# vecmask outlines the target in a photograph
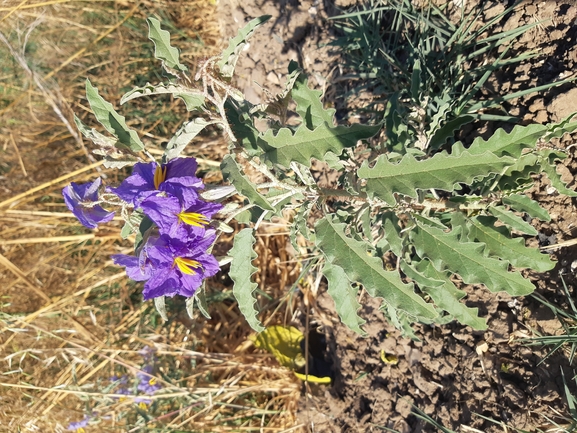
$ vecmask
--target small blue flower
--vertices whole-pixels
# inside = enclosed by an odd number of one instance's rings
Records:
[[[101,184],[101,179],[99,178],[90,183],[78,184],[73,182],[62,190],[66,206],[78,219],[84,226],[91,229],[95,229],[99,223],[108,222],[114,217],[114,212],[108,212],[99,205],[93,204],[98,201],[98,190]]]

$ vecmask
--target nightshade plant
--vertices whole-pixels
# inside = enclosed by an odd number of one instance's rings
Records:
[[[382,310],[392,323],[410,335],[411,322],[442,323],[455,319],[478,330],[487,326],[474,309],[460,301],[466,294],[455,285],[455,276],[467,284],[479,284],[493,292],[504,291],[514,296],[530,294],[535,286],[518,271],[526,267],[542,273],[555,266],[548,256],[526,246],[522,234],[533,236],[538,233],[521,215],[548,221],[548,212],[524,193],[533,184],[532,173],[545,173],[557,192],[575,197],[577,193],[567,188],[556,171],[556,162],[567,155],[542,144],[577,128],[570,118],[558,124],[516,126],[509,132],[499,129],[487,140],[478,137],[468,148],[458,141],[447,151],[421,144],[390,145],[391,138],[377,138],[384,124],[335,125],[333,109],[324,109],[320,92],[308,88],[306,76],[294,63],[290,63],[285,90],[262,105],[251,105],[231,83],[237,61],[253,31],[270,17],[264,16],[249,22],[220,55],[202,62],[193,78],[179,59],[179,51],[170,44],[170,36],[155,18],[148,18],[149,36],[155,45],[155,56],[172,79],[165,83],[146,85],[124,94],[121,104],[139,97],[168,94],[183,100],[191,116],[168,142],[161,162],[140,162],[149,155],[143,142],[88,81],[87,98],[97,119],[113,137],[105,136],[76,120],[81,132],[99,146],[109,168],[137,163],[131,176],[116,188],[109,188],[94,205],[112,201],[120,205],[127,224],[122,234],[138,233],[134,256],[114,256],[116,263],[125,266],[131,279],[145,281],[144,298],[153,298],[164,316],[163,297],[181,294],[188,297],[189,314],[195,299],[203,307],[201,281],[219,269],[209,251],[212,243],[232,218],[248,226],[237,233],[227,259],[231,263],[230,272],[240,309],[254,330],[262,331],[253,281],[255,231],[261,221],[279,217],[290,220],[290,238],[297,251],[303,244],[313,252],[311,269],[324,275],[341,320],[353,330],[363,335],[358,298],[361,287],[370,295],[382,299]],[[202,183],[195,178],[193,160],[181,157],[186,147],[209,125],[219,125],[230,140],[229,152],[220,164],[224,176],[244,199],[243,205],[229,204],[222,209],[207,199],[223,198],[227,191],[209,190],[201,193]],[[335,183],[321,186],[317,181],[319,170],[333,170]],[[208,223],[219,209],[220,224]],[[76,206],[70,207],[76,214],[87,216]],[[256,183],[248,173],[258,173],[260,180]],[[256,128],[264,122],[268,125],[265,131]]]

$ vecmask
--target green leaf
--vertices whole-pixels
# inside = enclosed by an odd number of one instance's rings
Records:
[[[115,136],[118,140],[115,144],[116,147],[129,149],[134,152],[138,152],[144,150],[144,145],[135,131],[130,129],[125,122],[125,118],[117,113],[111,104],[104,100],[99,94],[98,89],[91,84],[89,80],[86,80],[86,96],[91,108],[97,119],[105,128],[108,132]]]
[[[168,318],[165,303],[165,296],[159,296],[154,298],[154,304],[157,311],[162,318],[163,320],[168,321]]]
[[[508,262],[497,260],[483,256],[484,244],[480,243],[465,242],[459,240],[460,228],[454,229],[448,233],[436,228],[421,224],[417,220],[415,229],[409,233],[417,253],[421,258],[430,260],[438,271],[443,271],[447,269],[454,273],[458,273],[466,284],[484,284],[491,292],[505,291],[513,296],[525,295],[530,293],[535,289],[531,282],[523,278],[519,272],[508,272]]]
[[[551,221],[551,218],[547,210],[543,208],[535,201],[529,198],[528,196],[519,194],[513,194],[508,196],[503,197],[502,202],[507,205],[508,205],[513,209],[520,212],[525,212],[531,217],[540,219],[542,221]]]
[[[167,31],[162,29],[158,20],[154,18],[150,17],[146,19],[150,30],[148,36],[155,46],[154,57],[161,61],[164,68],[167,72],[178,77],[178,75],[175,71],[185,72],[189,69],[179,61],[179,50],[170,44],[170,33]]]
[[[232,258],[229,275],[234,282],[233,293],[238,303],[240,310],[253,330],[260,333],[264,329],[257,317],[258,312],[255,307],[256,299],[251,295],[258,287],[256,283],[252,282],[251,277],[258,269],[252,265],[252,262],[257,256],[253,249],[255,241],[253,228],[245,228],[238,233],[234,238],[234,243],[232,248],[229,253]]]
[[[526,234],[533,236],[535,236],[539,233],[536,229],[526,222],[521,218],[505,208],[501,206],[491,206],[487,209],[493,216],[497,217],[500,221],[514,229]]]
[[[210,319],[211,319],[211,317],[208,311],[208,306],[206,298],[205,284],[203,282],[203,285],[197,291],[194,295],[193,298],[201,313],[205,318]],[[192,306],[191,309],[192,311]]]
[[[523,149],[535,147],[538,140],[546,134],[548,130],[547,126],[538,124],[533,124],[526,126],[516,125],[509,134],[500,128],[486,141],[481,136],[474,140],[472,144],[466,151],[474,155],[480,155],[488,151],[493,153],[498,156],[503,156],[507,155],[516,158],[521,156]]]
[[[145,86],[135,88],[123,95],[120,101],[120,105],[129,101],[140,97],[163,94],[170,94],[184,101],[188,111],[192,111],[200,109],[205,104],[205,98],[202,92],[176,84],[161,84],[153,85],[147,82]]]
[[[328,125],[334,125],[334,119],[335,109],[325,109],[321,100],[322,92],[314,90],[308,87],[308,80],[302,73],[296,81],[292,90],[292,97],[297,104],[296,111],[303,120],[305,125],[309,130],[313,130],[326,123]],[[297,69],[297,63],[292,61],[289,65],[289,72]]]
[[[399,225],[399,219],[394,212],[389,211],[382,213],[382,224],[384,231],[384,237],[388,243],[391,251],[398,257],[402,257],[403,245],[403,238],[401,234],[401,229]]]
[[[294,133],[288,128],[281,128],[276,135],[273,130],[266,131],[260,138],[259,143],[265,151],[264,156],[272,162],[287,167],[294,161],[309,166],[312,157],[322,161],[326,153],[330,151],[337,155],[341,155],[343,148],[355,146],[359,140],[370,138],[380,130],[380,125],[373,126],[356,124],[349,127],[341,126],[334,127],[324,123],[312,131],[302,126]]]
[[[539,160],[541,163],[541,170],[546,173],[550,181],[552,186],[561,194],[566,195],[570,197],[577,197],[577,192],[566,187],[565,183],[561,179],[560,175],[556,170],[555,156],[551,154],[547,156],[540,156]]]
[[[206,120],[201,117],[197,117],[192,120],[184,124],[175,134],[168,143],[165,151],[164,156],[167,161],[178,157],[189,143],[208,125],[212,124],[212,122]]]
[[[236,63],[248,40],[252,35],[255,29],[270,19],[271,15],[264,15],[250,21],[246,26],[239,30],[238,35],[231,39],[227,48],[223,51],[221,60],[217,64],[223,77],[230,78],[233,76]]]
[[[420,272],[426,277],[435,281],[441,281],[443,284],[432,286],[419,286],[423,291],[431,296],[437,306],[445,311],[461,323],[470,326],[474,329],[479,330],[483,330],[487,329],[486,321],[478,316],[478,308],[471,308],[459,301],[466,296],[466,292],[458,289],[450,279],[450,273],[446,271],[439,271],[433,266],[429,260],[422,260],[416,264],[416,271]]]
[[[248,198],[251,203],[256,205],[264,210],[275,211],[275,208],[270,204],[266,198],[261,195],[250,180],[245,175],[235,159],[234,155],[229,154],[225,155],[221,164],[221,170],[225,179],[231,183],[236,189],[238,193]]]
[[[369,168],[368,163],[365,161],[358,171],[358,176],[367,180],[367,192],[370,197],[378,197],[391,205],[395,204],[395,192],[417,199],[417,189],[427,190],[432,188],[453,191],[457,183],[471,183],[476,177],[483,176],[502,171],[503,168],[513,163],[513,159],[506,157],[500,158],[489,152],[474,156],[466,151],[457,156],[441,153],[422,161],[418,161],[410,154],[405,155],[399,163],[392,163],[387,160],[385,155],[380,156],[373,168]]]
[[[537,248],[526,248],[524,238],[511,238],[509,230],[503,226],[495,226],[497,219],[490,216],[477,216],[469,219],[468,232],[467,238],[472,242],[481,242],[486,244],[485,252],[491,256],[500,258],[509,262],[514,266],[520,268],[529,268],[539,272],[545,272],[552,269],[556,265],[547,254],[541,254]]]
[[[86,125],[74,114],[74,121],[77,127],[84,137],[90,140],[98,146],[108,150],[114,148],[118,139],[108,137],[100,133],[94,128],[90,128]]]
[[[367,334],[361,327],[366,322],[358,316],[357,312],[361,307],[357,300],[358,289],[352,287],[350,282],[344,270],[340,267],[334,264],[326,263],[323,268],[322,274],[327,278],[328,284],[328,293],[335,302],[336,310],[342,322],[355,332],[363,336]]]
[[[413,285],[403,283],[398,273],[394,271],[384,271],[381,259],[369,255],[367,251],[368,244],[354,239],[345,235],[346,225],[338,222],[335,216],[328,215],[318,221],[316,227],[317,245],[329,262],[342,268],[350,281],[361,283],[372,297],[380,297],[393,307],[404,311],[418,319],[433,319],[438,315],[433,307],[424,302],[414,291]]]
[[[446,143],[447,139],[455,137],[455,131],[461,130],[459,129],[466,124],[471,123],[475,118],[469,115],[462,115],[445,123],[442,127],[435,131],[433,136],[429,139],[429,148],[435,150],[440,148]]]

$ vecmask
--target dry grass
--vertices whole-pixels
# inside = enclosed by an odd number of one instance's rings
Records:
[[[169,303],[170,321],[164,324],[150,302],[142,304],[139,289],[108,259],[111,254],[131,251],[130,242],[119,239],[121,222],[117,220],[94,232],[83,229],[64,205],[59,191],[70,181],[85,182],[99,175],[111,183],[118,181],[118,173],[103,168],[74,128],[73,112],[94,127],[84,99],[84,81],[87,76],[106,99],[114,102],[133,85],[162,80],[159,66],[151,57],[151,44],[146,37],[145,17],[155,14],[181,28],[172,41],[182,49],[181,58],[191,66],[221,46],[215,6],[208,0],[126,2],[122,1],[0,1],[0,303],[0,359],[2,375],[0,379],[0,431],[64,431],[69,422],[81,420],[85,414],[97,413],[99,423],[86,431],[134,431],[191,429],[195,431],[293,431],[300,385],[289,371],[279,368],[269,355],[254,354],[247,337],[251,332],[232,299],[226,275],[215,277],[207,289],[212,319],[189,319],[179,301]],[[285,227],[263,226],[258,240],[260,289],[278,300],[294,282],[299,271],[287,255]],[[177,129],[185,114],[178,100],[150,101],[123,107],[122,114],[150,145],[160,144]],[[108,378],[114,374],[136,375],[143,368],[139,350],[148,346],[156,349],[156,378],[163,388],[150,406],[138,408],[133,399],[116,399]],[[200,159],[206,182],[221,181],[215,168],[226,147],[218,136],[207,138],[191,152]],[[285,303],[265,306],[267,323],[288,322],[293,306],[290,297]]]

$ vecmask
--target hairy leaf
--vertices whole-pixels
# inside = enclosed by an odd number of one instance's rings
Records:
[[[90,140],[95,144],[103,149],[110,150],[114,149],[116,145],[117,139],[106,136],[100,133],[94,128],[90,128],[86,125],[74,114],[74,121],[77,127],[84,137]]]
[[[308,80],[302,73],[296,81],[292,90],[292,96],[297,105],[296,111],[300,116],[309,130],[313,130],[325,123],[328,125],[334,125],[334,119],[335,109],[325,109],[321,100],[322,92],[314,90],[308,87]],[[289,71],[297,69],[297,63],[292,61],[289,65]]]
[[[559,174],[556,169],[555,159],[559,159],[554,153],[550,152],[549,155],[540,157],[539,160],[541,163],[541,170],[546,173],[548,178],[550,181],[552,186],[561,194],[566,195],[570,197],[577,197],[577,192],[568,188],[562,180]]]
[[[331,263],[342,268],[350,281],[361,283],[372,297],[381,297],[394,308],[402,310],[419,319],[433,319],[438,315],[433,307],[424,302],[415,292],[412,284],[406,284],[402,282],[398,273],[393,271],[384,271],[381,259],[370,256],[367,252],[367,244],[345,235],[346,224],[340,223],[334,216],[329,215],[319,220],[316,225],[317,245]]]
[[[238,303],[240,310],[253,330],[260,333],[264,329],[257,317],[258,312],[255,307],[256,300],[252,294],[258,287],[251,279],[252,276],[258,269],[252,265],[252,262],[257,256],[253,249],[255,241],[253,228],[245,228],[238,233],[234,238],[233,246],[229,253],[232,258],[229,275],[234,282],[233,293]]]
[[[162,29],[158,20],[154,18],[150,17],[146,19],[150,30],[148,36],[155,46],[154,57],[161,61],[163,66],[166,71],[176,76],[175,69],[181,72],[185,72],[189,69],[185,65],[181,64],[179,58],[179,50],[170,44],[170,33],[167,31]]]
[[[509,230],[503,226],[495,226],[497,219],[491,216],[477,216],[469,219],[468,232],[467,238],[472,242],[481,242],[487,245],[484,252],[494,257],[497,257],[510,262],[513,266],[521,268],[529,268],[539,272],[544,272],[552,269],[556,265],[547,254],[541,254],[538,249],[525,247],[525,242],[523,238],[511,238]]]
[[[446,271],[439,271],[433,266],[429,260],[422,260],[416,264],[415,269],[426,277],[435,281],[442,281],[442,285],[426,286],[419,286],[423,291],[431,296],[437,306],[448,313],[462,324],[468,325],[477,330],[483,330],[487,329],[486,321],[478,316],[478,308],[471,308],[459,301],[466,296],[466,292],[458,289],[450,279],[450,273]]]
[[[551,218],[547,210],[543,208],[535,201],[529,198],[528,196],[519,194],[513,194],[508,196],[503,197],[502,202],[507,205],[508,205],[513,209],[520,212],[525,212],[531,217],[540,219],[542,221],[550,221]]]
[[[187,109],[189,111],[200,109],[205,103],[205,98],[202,92],[176,84],[161,84],[153,85],[147,82],[145,86],[135,88],[123,95],[120,101],[120,105],[139,97],[162,94],[170,94],[184,101]]]
[[[361,335],[366,335],[366,332],[360,327],[366,322],[358,316],[357,312],[361,306],[357,300],[358,289],[352,287],[350,282],[344,270],[340,267],[330,263],[326,263],[323,268],[323,275],[327,278],[328,284],[328,292],[335,303],[336,309],[342,322],[355,332]]]
[[[205,284],[203,282],[202,286],[198,289],[193,298],[201,313],[206,319],[212,319],[208,311],[208,306],[206,296]]]
[[[223,158],[221,165],[221,170],[225,179],[235,186],[236,190],[242,195],[248,198],[250,202],[258,206],[264,210],[275,211],[275,209],[257,190],[251,181],[245,176],[233,155],[229,154]]]
[[[168,321],[168,318],[165,303],[165,296],[159,296],[154,298],[154,304],[157,311],[162,318],[163,320]]]
[[[382,213],[382,223],[384,231],[384,237],[388,243],[391,251],[398,257],[402,257],[403,243],[401,232],[401,229],[399,225],[399,219],[395,213],[390,211]]]
[[[211,124],[212,122],[207,121],[201,117],[197,117],[192,120],[184,124],[175,134],[168,143],[164,155],[167,161],[178,157],[189,143],[207,126]]]
[[[115,136],[118,140],[115,145],[119,148],[127,148],[134,152],[143,151],[144,145],[135,131],[129,128],[125,122],[125,118],[116,112],[111,104],[103,99],[99,94],[98,89],[91,84],[89,80],[86,80],[86,93],[87,99],[97,119],[105,128],[108,132]]]
[[[491,292],[505,291],[513,296],[525,295],[530,293],[535,289],[531,282],[523,278],[519,272],[508,272],[508,262],[492,259],[483,255],[484,244],[480,243],[466,242],[459,240],[460,227],[455,229],[448,233],[436,228],[421,224],[417,220],[415,229],[410,233],[416,252],[420,257],[429,259],[438,271],[449,270],[460,275],[466,284],[484,284]]]
[[[536,124],[526,126],[516,125],[509,134],[502,129],[498,129],[487,141],[480,137],[474,140],[472,144],[466,151],[474,155],[481,155],[488,151],[498,156],[503,156],[507,155],[516,158],[520,157],[524,148],[534,148],[538,140],[546,134],[548,130],[547,126]],[[454,147],[453,152],[459,148]],[[462,145],[459,146],[462,150]]]
[[[222,58],[217,64],[223,77],[230,78],[233,76],[236,63],[248,40],[252,35],[255,29],[270,19],[271,15],[264,15],[250,21],[246,26],[239,30],[238,34],[233,38],[231,38],[228,46],[222,54]]]
[[[488,152],[478,155],[473,155],[465,151],[458,156],[441,153],[422,161],[418,161],[410,154],[405,155],[399,163],[395,164],[388,161],[385,155],[380,156],[373,168],[369,168],[368,163],[364,163],[358,171],[358,176],[367,180],[367,192],[370,197],[378,197],[391,205],[395,204],[394,194],[399,193],[417,199],[417,189],[427,190],[432,188],[453,191],[456,183],[469,183],[478,176],[486,176],[491,173],[499,172],[505,167],[512,164],[513,160],[507,157],[501,158]]]
[[[536,236],[538,233],[536,229],[521,218],[505,208],[501,206],[491,206],[487,209],[492,215],[496,217],[504,223],[512,228],[521,232],[529,235]]]
[[[341,154],[344,148],[354,146],[360,140],[370,138],[379,131],[380,125],[374,126],[355,124],[349,127],[343,126],[330,126],[324,123],[312,131],[301,126],[294,134],[289,128],[281,128],[276,135],[270,130],[263,134],[259,143],[265,151],[264,156],[272,162],[287,167],[294,161],[309,166],[312,157],[322,161],[326,153],[330,151],[337,155]]]

